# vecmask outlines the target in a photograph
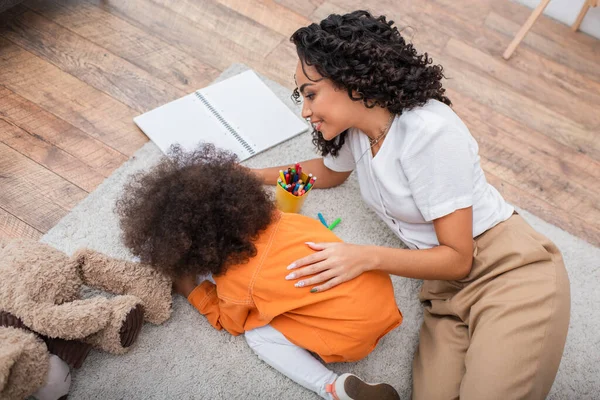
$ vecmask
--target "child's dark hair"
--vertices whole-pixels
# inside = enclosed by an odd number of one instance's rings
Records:
[[[361,101],[368,107],[384,107],[393,114],[400,115],[405,111],[424,104],[431,99],[436,99],[450,106],[451,104],[442,85],[443,73],[443,66],[433,64],[427,53],[419,54],[411,43],[407,43],[392,21],[388,21],[385,16],[376,17],[364,10],[359,10],[343,15],[331,14],[319,23],[300,28],[293,33],[290,40],[294,43],[303,68],[307,65],[314,66],[321,76],[329,79],[339,88],[346,90],[350,98],[356,101]],[[320,132],[313,130],[313,143],[324,157],[328,154],[337,155],[345,140],[346,131],[337,138],[330,141],[325,140]],[[301,95],[296,87],[292,97],[299,102]]]
[[[259,232],[269,225],[274,215],[275,207],[268,193],[263,189],[261,181],[248,169],[238,164],[237,156],[209,145],[204,145],[191,152],[185,152],[179,147],[174,146],[162,160],[149,171],[135,174],[127,183],[123,194],[116,204],[116,211],[120,218],[123,242],[140,261],[152,265],[175,279],[186,275],[223,274],[229,265],[245,262],[257,253],[253,241]]]

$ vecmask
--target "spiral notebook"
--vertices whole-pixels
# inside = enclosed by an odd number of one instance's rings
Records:
[[[200,142],[209,142],[220,148],[234,152],[242,161],[250,157],[306,131],[308,125],[291,111],[267,86],[253,71],[249,70],[178,99],[134,118],[134,122],[165,154],[171,145],[177,143],[187,150],[194,149]]]

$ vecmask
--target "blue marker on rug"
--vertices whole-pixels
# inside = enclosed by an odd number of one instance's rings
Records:
[[[318,217],[322,224],[327,228],[329,228],[328,225],[325,220],[322,214],[320,213],[318,213]]]

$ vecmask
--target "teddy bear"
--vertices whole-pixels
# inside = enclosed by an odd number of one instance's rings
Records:
[[[90,249],[80,249],[70,256],[46,244],[28,239],[0,239],[0,325],[26,329],[39,335],[45,342],[50,353],[55,354],[71,366],[77,368],[81,366],[92,346],[114,354],[123,354],[134,343],[141,329],[144,320],[159,325],[170,317],[172,300],[171,293],[172,282],[167,276],[144,264],[113,258]],[[114,296],[93,295],[83,296],[83,285],[112,294]]]

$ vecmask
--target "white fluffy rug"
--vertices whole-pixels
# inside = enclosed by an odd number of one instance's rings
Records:
[[[93,351],[80,370],[75,371],[70,399],[310,399],[318,397],[284,377],[259,360],[247,346],[243,337],[232,337],[227,332],[214,330],[201,315],[181,298],[176,297],[172,318],[161,326],[145,325],[138,340],[129,353],[119,356]],[[525,219],[555,242],[563,253],[572,284],[572,317],[565,353],[550,399],[600,399],[600,249],[595,247],[519,209]],[[124,182],[131,173],[151,167],[162,154],[153,143],[148,143],[83,201],[41,240],[69,253],[82,246],[87,246],[117,257],[132,258],[119,240],[118,222],[112,210]],[[370,356],[357,363],[331,365],[336,372],[352,372],[372,381],[384,381],[394,385],[405,399],[410,398],[411,362],[417,343],[422,313],[417,297],[420,281],[394,277],[396,300],[405,317],[403,325],[387,336]],[[363,205],[356,182],[352,177],[339,188],[311,192],[301,213],[316,218],[319,211],[330,221],[341,216],[342,221],[335,231],[343,240],[354,243],[403,246],[374,214]],[[269,166],[294,163],[315,156],[309,134],[305,133],[246,162],[250,166]],[[265,80],[272,90],[299,115],[299,109],[289,100],[290,92],[276,83]],[[247,69],[244,65],[232,65],[219,79],[228,77]]]

